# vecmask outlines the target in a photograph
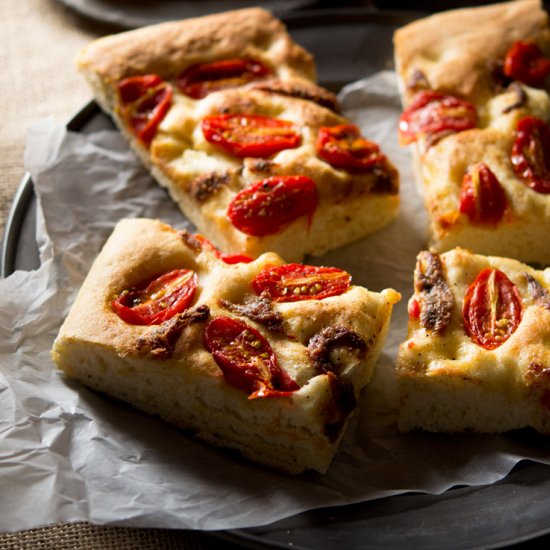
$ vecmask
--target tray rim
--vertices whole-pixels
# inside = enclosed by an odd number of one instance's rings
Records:
[[[102,12],[99,6],[85,2],[79,2],[75,0],[55,0],[61,5],[76,15],[90,22],[107,26],[114,29],[125,30],[129,30],[147,25],[145,16],[125,15],[120,16],[117,10],[107,13]],[[266,8],[278,17],[283,18],[297,10],[316,9],[318,0],[289,0],[290,6],[286,7],[284,1],[279,7],[275,4]],[[233,9],[245,9],[252,6],[252,5],[235,6]],[[202,16],[198,14],[189,14],[187,18],[198,17]],[[204,16],[217,12],[206,12],[202,15]],[[186,17],[182,13],[177,19],[182,19]]]
[[[15,270],[17,254],[17,245],[19,241],[19,236],[25,220],[25,216],[32,202],[35,198],[34,187],[30,173],[26,170],[15,192],[9,212],[6,221],[3,232],[0,254],[0,277],[5,278],[12,274]],[[101,112],[100,108],[94,100],[90,100],[71,117],[65,125],[68,130],[78,132],[92,117]]]

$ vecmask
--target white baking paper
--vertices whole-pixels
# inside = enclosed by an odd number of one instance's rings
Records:
[[[80,521],[131,526],[216,530],[261,525],[311,509],[369,500],[410,491],[440,493],[455,485],[486,485],[502,478],[523,458],[550,464],[546,439],[513,435],[493,436],[450,436],[418,433],[401,435],[395,430],[396,406],[393,366],[399,342],[404,339],[406,328],[406,302],[412,291],[412,276],[416,254],[425,244],[425,219],[422,204],[415,190],[408,153],[396,144],[396,120],[400,110],[393,73],[384,72],[349,86],[340,94],[345,113],[360,125],[365,135],[380,143],[401,172],[401,211],[397,220],[381,232],[310,262],[339,266],[352,272],[354,282],[376,291],[392,286],[403,294],[403,300],[395,309],[388,340],[372,382],[363,396],[360,412],[353,423],[329,472],[324,476],[309,474],[291,477],[254,466],[227,452],[209,447],[155,419],[63,379],[56,371],[48,353],[79,286],[114,225],[121,217],[157,217],[177,227],[188,226],[164,191],[151,180],[115,130],[99,130],[89,134],[68,132],[50,119],[36,124],[29,133],[26,160],[39,200],[38,238],[42,263],[36,272],[17,272],[0,282],[0,530],[19,530],[56,522]]]

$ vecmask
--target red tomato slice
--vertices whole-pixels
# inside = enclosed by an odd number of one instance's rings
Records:
[[[298,264],[285,264],[287,265],[269,267],[262,270],[252,281],[252,288],[259,295],[267,289],[273,300],[279,302],[289,302],[315,299],[320,300],[330,296],[335,296],[343,293],[349,288],[351,281],[351,275],[342,269],[332,267],[321,267]]]
[[[149,145],[155,134],[159,125],[166,114],[171,104],[173,93],[171,85],[164,81],[155,74],[132,77],[122,80],[117,84],[121,103],[121,114],[134,133],[144,144]]]
[[[418,93],[412,102],[401,115],[399,122],[399,138],[402,146],[416,141],[422,138],[432,142],[448,134],[463,131],[475,127],[477,123],[476,107],[467,101],[453,96],[434,91],[425,90]]]
[[[194,99],[200,99],[216,91],[241,86],[249,82],[266,78],[273,73],[270,69],[258,61],[251,59],[242,59],[236,58],[192,65],[185,70],[177,79],[176,84],[183,93]]]
[[[219,258],[228,264],[249,263],[253,261],[253,258],[244,254],[239,253],[231,254],[224,254],[216,247],[205,237],[199,234],[196,234],[195,237],[202,245],[203,249],[207,249],[213,252]]]
[[[318,203],[317,189],[314,181],[305,176],[275,176],[260,181],[245,188],[239,192],[230,204],[227,213],[228,217],[235,227],[246,234],[256,236],[262,236],[276,233],[288,224],[303,216],[307,216],[310,224]]]
[[[239,158],[251,157],[264,158],[271,156],[282,150],[297,147],[300,143],[301,138],[298,130],[291,122],[259,115],[232,114],[207,116],[202,122],[202,130],[206,140],[222,148],[230,154]]]
[[[111,302],[112,307],[122,320],[130,324],[139,325],[148,325],[159,324],[184,311],[192,302],[198,283],[198,277],[192,270],[184,269],[177,269],[164,274],[148,282],[129,290],[123,291],[116,299]]]
[[[550,75],[550,59],[546,58],[538,45],[532,42],[521,41],[517,41],[512,44],[505,57],[503,70],[505,75],[513,79],[533,87],[544,87],[548,76]]]
[[[232,254],[228,254],[220,253],[220,258],[227,264],[233,265],[240,263],[250,263],[254,259],[247,255],[238,253]]]
[[[366,139],[362,136],[357,126],[348,124],[329,127],[320,127],[318,133],[316,146],[319,156],[334,167],[346,170],[360,172],[372,170],[373,167],[380,164],[386,157],[381,153],[377,144]]]
[[[475,280],[469,287],[464,300],[463,309],[463,321],[466,332],[476,344],[488,350],[495,349],[504,343],[515,331],[518,327],[522,317],[522,302],[517,287],[502,271],[492,268],[485,268],[480,272]]]
[[[276,397],[288,394],[300,388],[298,384],[284,371],[279,367],[276,356],[269,343],[257,330],[236,319],[225,317],[217,317],[209,322],[205,329],[205,345],[222,371],[225,379],[230,384],[250,394],[248,398],[265,397]]]
[[[420,317],[421,312],[421,308],[419,302],[416,297],[413,297],[409,300],[408,305],[408,315],[410,320],[413,321],[418,321]]]
[[[503,188],[494,173],[484,163],[479,163],[472,166],[464,176],[460,200],[460,212],[467,215],[472,224],[497,224],[502,218],[507,206],[507,200]]]
[[[527,187],[539,193],[546,194],[550,193],[550,128],[545,121],[531,116],[526,116],[517,123],[516,135],[511,154],[511,161],[516,174]]]

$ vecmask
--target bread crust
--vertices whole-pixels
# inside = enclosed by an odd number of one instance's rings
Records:
[[[234,57],[248,57],[268,62],[270,66],[288,76],[295,76],[314,81],[316,77],[315,67],[312,55],[290,39],[283,24],[269,12],[261,8],[251,8],[150,26],[98,39],[83,49],[77,59],[77,65],[81,70],[99,75],[101,79],[111,84],[123,78],[136,75],[154,73],[166,79],[174,78],[187,67],[196,63]]]
[[[353,403],[370,379],[388,328],[392,307],[401,297],[391,288],[376,294],[360,287],[352,287],[342,294],[323,299],[270,304],[281,320],[281,327],[273,329],[225,304],[245,304],[256,296],[249,283],[264,267],[284,264],[276,254],[265,254],[253,262],[228,265],[188,234],[179,232],[156,220],[134,219],[119,222],[88,274],[54,344],[52,355],[57,365],[67,376],[183,428],[194,431],[200,438],[220,446],[239,450],[247,458],[290,473],[298,473],[307,469],[326,471],[343,435],[352,410],[340,409],[333,384],[349,389]],[[283,397],[249,399],[246,392],[229,384],[212,355],[205,347],[204,333],[206,321],[221,316],[236,319],[259,331],[269,342],[277,357],[279,364],[301,388]],[[189,312],[208,310],[207,318],[199,316],[171,339],[171,347],[167,352],[162,338],[171,327],[169,322],[154,326],[131,325],[123,321],[112,309],[110,302],[124,290],[176,268],[193,269],[199,278],[199,286]],[[362,356],[339,349],[345,361],[334,376],[316,369],[310,358],[307,346],[314,336],[330,326],[339,326],[361,335],[366,347]]]
[[[378,230],[395,217],[399,203],[399,176],[397,171],[387,160],[375,170],[365,173],[352,173],[334,168],[316,156],[315,143],[318,127],[345,124],[346,120],[329,110],[309,101],[252,89],[237,89],[213,95],[187,114],[182,113],[175,117],[167,116],[151,146],[152,171],[161,185],[165,186],[188,218],[205,232],[217,246],[224,250],[241,250],[254,257],[266,250],[277,252],[290,261],[300,261],[305,254],[318,255]],[[302,217],[275,234],[257,237],[244,234],[230,223],[226,216],[227,204],[246,186],[263,179],[275,176],[289,176],[296,174],[303,175],[315,180],[319,202],[311,225]],[[200,130],[187,135],[184,128],[189,125],[196,129],[202,117],[222,112],[273,116],[293,123],[300,129],[301,142],[299,147],[281,151],[267,160],[249,158],[240,163],[205,141]],[[206,177],[222,183],[214,184],[210,193],[196,195],[196,182]],[[204,170],[201,163],[196,169],[190,159],[218,159],[219,163],[208,171]],[[299,242],[290,237],[298,231],[305,233],[307,237]],[[137,151],[141,146],[132,136],[128,136]],[[180,140],[173,140],[176,135],[186,135]],[[148,152],[141,152],[147,163]]]
[[[406,87],[416,69],[424,73],[431,89],[450,91],[474,102],[483,101],[494,93],[494,84],[489,73],[494,60],[503,58],[510,45],[517,40],[532,39],[547,51],[550,46],[550,33],[548,27],[548,16],[542,8],[540,0],[519,0],[481,7],[460,9],[439,13],[412,23],[396,31],[394,38],[396,69],[401,78],[407,104],[414,95],[414,88]]]

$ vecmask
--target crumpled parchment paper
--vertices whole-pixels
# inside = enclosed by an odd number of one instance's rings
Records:
[[[17,272],[0,282],[0,530],[19,530],[56,522],[78,521],[158,528],[223,529],[258,526],[314,508],[357,502],[413,491],[440,493],[457,484],[476,485],[491,483],[502,478],[523,458],[550,464],[549,454],[537,438],[526,440],[516,435],[490,436],[454,436],[417,433],[402,435],[395,430],[396,406],[393,366],[398,346],[406,334],[406,302],[412,291],[412,276],[416,254],[425,244],[425,220],[422,203],[415,189],[408,152],[397,145],[396,122],[400,109],[393,73],[383,72],[347,87],[340,95],[345,113],[360,125],[365,135],[379,143],[401,172],[401,211],[397,220],[379,233],[309,262],[342,267],[352,273],[354,282],[377,291],[390,286],[403,293],[403,301],[395,308],[388,340],[373,380],[363,397],[361,407],[327,475],[309,474],[291,477],[246,463],[232,454],[202,444],[158,420],[67,381],[57,372],[48,354],[54,338],[87,271],[117,221],[125,217],[156,217],[177,227],[190,227],[162,189],[153,182],[115,130],[100,130],[87,134],[70,132],[50,119],[38,123],[30,130],[25,162],[34,182],[39,202],[37,240],[40,246],[41,267],[35,272]]]

